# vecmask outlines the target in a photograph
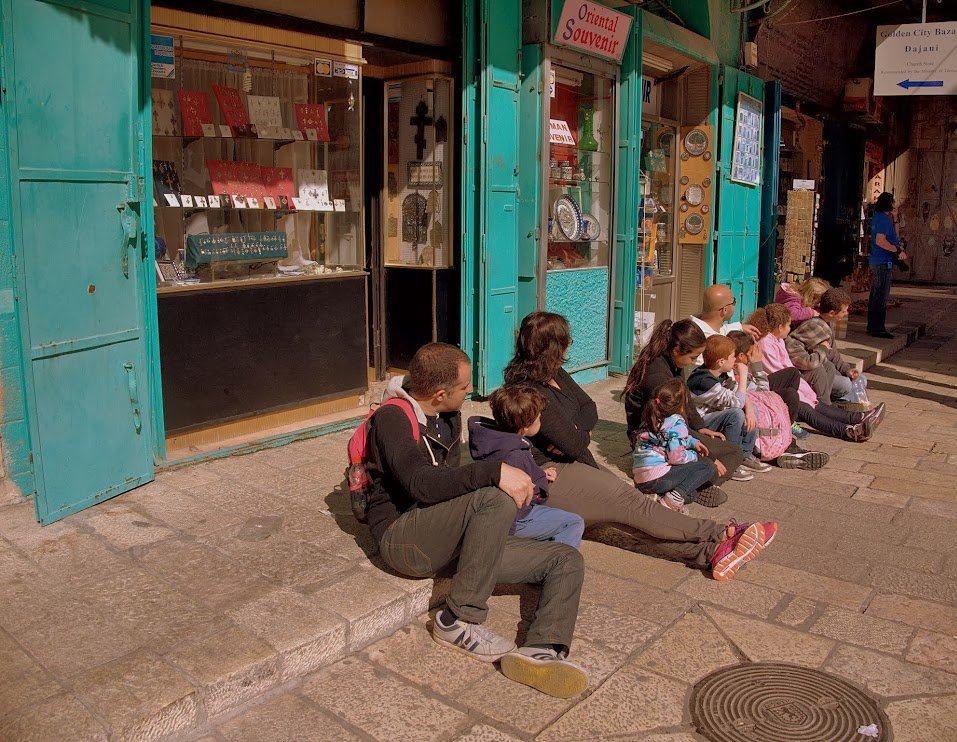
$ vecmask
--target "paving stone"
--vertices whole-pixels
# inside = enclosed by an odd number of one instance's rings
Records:
[[[243,701],[249,700],[278,684],[280,677],[279,657],[269,645],[237,627],[233,627],[200,640],[191,642],[170,652],[165,658],[181,671],[201,689],[200,697],[208,717],[212,718]]]
[[[221,475],[216,466],[216,462],[208,462],[203,464],[184,467],[172,471],[158,472],[156,479],[157,485],[185,490],[189,490],[201,485],[215,484],[221,480]],[[236,461],[242,460],[237,458]]]
[[[957,635],[922,631],[917,632],[905,656],[911,662],[941,669],[957,675]]]
[[[931,740],[950,740],[957,739],[957,695],[932,698],[917,698],[898,701],[888,704],[886,711],[894,731],[894,739],[900,742],[927,742]]]
[[[342,573],[351,568],[352,563],[327,552],[317,544],[280,533],[274,534],[261,540],[250,541],[242,539],[242,534],[249,528],[249,524],[237,524],[208,537],[204,541],[250,571],[255,572],[271,581],[285,586],[311,584],[335,580]]]
[[[308,677],[302,687],[303,694],[324,709],[328,709],[341,719],[374,737],[398,742],[448,739],[458,730],[464,731],[468,725],[468,717],[438,700],[422,694],[420,690],[388,672],[356,658],[347,658]],[[388,699],[389,703],[370,703],[370,699]]]
[[[667,592],[638,583],[631,582],[600,572],[586,571],[582,592],[582,600],[601,605],[606,605],[616,609],[626,604],[636,617],[656,624],[669,624],[685,612],[692,602],[673,591]]]
[[[100,536],[83,532],[70,532],[52,541],[42,543],[28,552],[30,559],[45,572],[57,578],[80,585],[86,582],[101,580],[104,574],[115,573],[135,567],[135,563],[129,554],[119,552]]]
[[[953,604],[957,603],[957,581],[944,576],[927,574],[889,567],[885,567],[872,572],[870,579],[872,585],[885,592],[893,592],[934,601],[938,601]]]
[[[830,457],[826,469],[829,471],[841,471],[851,473],[860,472],[865,462],[860,459],[851,458],[841,455]]]
[[[739,658],[733,647],[716,628],[714,623],[705,615],[689,613],[672,626],[636,657],[635,662],[640,665],[660,674],[692,684],[718,668],[738,662]]]
[[[741,569],[731,581],[716,581],[709,579],[689,579],[677,589],[682,593],[701,602],[714,604],[742,612],[767,618],[775,607],[779,604],[784,596],[782,592],[741,579],[746,571],[757,562],[752,562]]]
[[[261,575],[230,558],[219,551],[199,543],[176,541],[167,541],[152,548],[140,555],[139,560],[152,572],[203,605],[216,609],[224,609],[236,604],[256,599],[276,586]]]
[[[196,690],[179,672],[151,651],[140,650],[117,660],[99,666],[76,677],[73,684],[78,696],[86,701],[91,709],[107,724],[113,737],[128,739],[157,739],[190,728],[195,724],[197,711]]]
[[[430,688],[435,692],[455,699],[462,690],[487,675],[497,672],[493,664],[479,662],[461,653],[439,645],[433,641],[426,626],[427,620],[423,616],[410,625],[403,627],[390,636],[366,648],[365,652],[370,661],[402,676],[417,685]]]
[[[910,499],[907,509],[929,515],[953,520],[957,519],[957,500],[952,502],[950,501],[927,499],[914,497]]]
[[[706,606],[704,611],[733,644],[736,649],[752,662],[786,662],[808,667],[820,667],[835,645],[834,641],[811,636],[803,632],[783,628],[767,622]]]
[[[42,703],[28,706],[10,716],[0,718],[0,739],[21,742],[72,742],[76,740],[93,741],[107,741],[107,735],[104,729],[75,697],[69,694],[63,694],[48,699]]]
[[[577,740],[600,737],[635,737],[643,732],[680,725],[683,721],[684,700],[690,691],[690,687],[656,674],[631,663],[615,673],[592,695],[580,702],[544,731],[537,739],[546,742],[557,740]]]
[[[64,692],[64,688],[32,658],[26,654],[7,632],[0,630],[0,720],[23,707],[39,704],[46,699]]]
[[[905,625],[832,606],[828,606],[823,613],[812,625],[810,631],[835,639],[889,653],[903,653],[913,635],[913,629]]]
[[[634,616],[632,612],[620,610],[606,605],[581,601],[575,631],[575,635],[620,651],[630,652],[661,631],[661,626]]]
[[[576,699],[561,699],[547,696],[529,687],[510,680],[498,671],[485,675],[458,695],[444,694],[448,698],[467,708],[470,716],[485,717],[506,725],[523,736],[535,736],[576,704]],[[594,681],[590,668],[583,664],[588,675],[590,686]],[[579,657],[575,656],[571,660],[581,663]]]
[[[137,502],[137,507],[150,518],[164,524],[177,531],[195,536],[202,536],[222,529],[245,520],[244,516],[215,506],[191,493],[179,490],[169,489],[160,492],[150,498],[140,498]]]
[[[871,483],[870,488],[915,497],[946,500],[952,497],[950,490],[954,484],[943,487],[939,485],[884,477],[876,477]]]
[[[908,662],[902,659],[853,646],[839,645],[825,664],[825,669],[864,687],[871,692],[887,698],[932,694],[954,693],[957,688],[957,677],[948,673]]]
[[[345,620],[325,610],[320,599],[315,596],[305,596],[284,587],[268,593],[260,599],[227,612],[228,616],[240,626],[278,651],[282,658],[282,680],[300,677],[343,656],[346,652],[348,627]]]
[[[775,617],[775,621],[794,627],[805,626],[815,614],[818,608],[818,604],[814,601],[799,597],[792,597],[784,609],[779,612]]]
[[[748,564],[747,570],[742,570],[734,579],[769,587],[786,588],[787,592],[814,601],[820,601],[855,610],[861,610],[872,590],[868,587],[815,574],[792,567],[769,563],[764,558],[773,554],[778,546],[777,541],[756,560]]]
[[[349,650],[355,651],[378,639],[391,633],[411,619],[408,609],[408,598],[402,591],[364,570],[354,570],[332,585],[314,593],[315,598],[325,609],[346,619],[349,625]]]
[[[479,724],[471,728],[465,734],[455,738],[454,742],[518,742],[519,738],[507,734],[494,727],[483,724]]]
[[[105,507],[96,508],[96,512],[87,519],[87,524],[117,549],[122,549],[154,543],[175,536],[174,532],[133,505],[115,504],[111,502]]]
[[[627,551],[612,545],[587,540],[582,543],[581,549],[588,569],[602,571],[623,579],[635,580],[668,591],[688,576],[688,568],[682,564]],[[605,538],[609,536],[610,529],[601,533]]]
[[[904,508],[912,498],[901,494],[872,489],[868,487],[861,487],[853,494],[853,499],[860,502],[864,502],[898,508]]]
[[[833,548],[838,558],[845,558],[866,562],[873,568],[885,566],[922,572],[940,573],[945,559],[941,553],[915,547],[906,542],[902,545],[883,543],[870,538],[866,532],[845,533],[837,539]],[[936,546],[941,546],[939,541]]]
[[[312,703],[290,693],[285,693],[252,707],[238,716],[219,726],[218,730],[224,739],[246,742],[287,742],[294,740],[324,739],[349,741],[362,739],[321,711]]]
[[[816,539],[794,542],[783,541],[778,537],[771,548],[762,553],[759,559],[747,566],[754,567],[769,564],[790,568],[799,565],[801,571],[814,577],[825,577],[849,584],[868,582],[869,569],[866,562],[851,558],[836,558],[832,550],[839,534],[829,537],[822,537],[821,541]],[[789,531],[792,525],[788,522],[782,530]]]

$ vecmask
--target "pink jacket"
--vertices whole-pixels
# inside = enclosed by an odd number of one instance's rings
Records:
[[[788,310],[792,319],[792,324],[796,326],[798,324],[817,315],[814,309],[804,306],[801,296],[790,288],[790,284],[786,283],[782,283],[775,296],[774,302],[784,305]]]
[[[771,373],[784,369],[794,367],[786,348],[785,341],[770,334],[766,334],[759,342],[764,356],[763,362],[766,372]],[[799,383],[799,395],[800,401],[805,402],[813,408],[818,405],[818,397],[807,382],[802,377]]]

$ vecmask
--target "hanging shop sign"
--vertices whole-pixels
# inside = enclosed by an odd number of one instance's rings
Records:
[[[957,21],[934,23],[877,26],[875,58],[874,96],[933,95],[957,96]]]
[[[622,59],[632,20],[630,16],[612,10],[600,4],[583,0],[566,0],[553,40],[554,44],[575,49],[620,63]]]
[[[761,166],[761,140],[763,105],[760,101],[743,93],[739,93],[738,100],[733,152],[731,180],[737,182],[756,186],[760,184]]]

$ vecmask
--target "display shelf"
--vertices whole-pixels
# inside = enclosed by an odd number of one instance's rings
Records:
[[[157,294],[161,296],[165,295],[217,291],[226,289],[251,288],[284,284],[331,280],[359,275],[367,275],[367,271],[358,269],[350,269],[338,272],[334,271],[316,275],[258,277],[247,279],[232,279],[209,282],[183,284],[157,285]]]
[[[550,177],[548,181],[550,185],[574,187],[586,184],[609,186],[609,181],[597,179],[576,179],[552,178]]]
[[[152,208],[165,211],[188,211],[192,212],[203,211],[211,211],[215,212],[226,211],[230,211],[256,213],[274,213],[282,215],[291,214],[323,214],[352,213],[332,210],[300,209],[290,209],[254,207],[219,206],[221,207],[181,206],[157,205]]]

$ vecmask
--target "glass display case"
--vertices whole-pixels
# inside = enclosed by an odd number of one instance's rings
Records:
[[[674,203],[676,188],[676,127],[670,124],[645,121],[642,126],[642,152],[641,157],[642,189],[639,216],[639,241],[638,260],[641,281],[649,288],[654,277],[674,276],[675,235],[674,222],[675,210]]]
[[[450,125],[452,121],[452,79],[444,76],[428,75],[386,82],[386,138],[384,218],[384,262],[387,267],[451,267],[450,227],[453,219],[453,154],[455,142],[450,140]]]
[[[612,94],[615,80],[553,63],[550,70],[554,79],[548,114],[548,156],[544,166],[547,177],[546,203],[547,211],[547,247],[545,258],[547,271],[609,266],[612,223],[613,153],[617,150],[613,135],[615,106]]]
[[[221,47],[196,37],[174,36],[175,78],[152,78],[152,144],[158,293],[181,291],[210,285],[280,282],[362,271],[365,263],[362,210],[360,65],[258,48]]]

